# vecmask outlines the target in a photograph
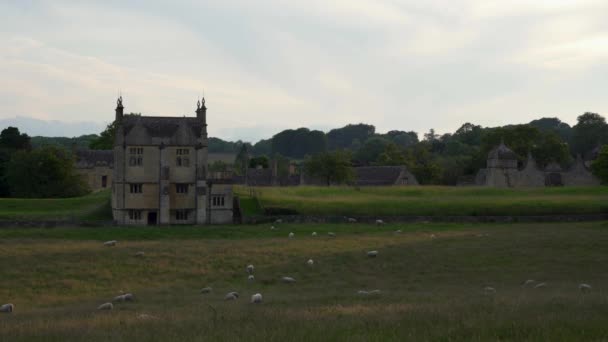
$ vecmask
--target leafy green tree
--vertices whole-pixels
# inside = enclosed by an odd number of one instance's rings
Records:
[[[584,155],[600,144],[608,144],[608,125],[605,118],[599,114],[587,112],[577,118],[577,123],[573,128],[573,151],[578,154]]]
[[[328,146],[330,150],[343,149],[357,150],[353,146],[355,139],[360,143],[375,135],[375,126],[361,123],[358,124],[350,124],[341,128],[334,129],[330,130],[327,134]]]
[[[85,194],[88,190],[84,181],[75,171],[74,166],[74,161],[71,155],[68,151],[55,147],[46,147],[31,151],[22,150],[15,152],[8,163],[6,176],[10,187],[10,192],[13,197],[31,198],[46,198],[69,197],[79,196]]]
[[[378,162],[381,154],[385,151],[387,147],[391,142],[383,138],[379,137],[373,137],[365,141],[363,145],[360,149],[355,152],[354,158],[358,163],[367,164],[372,164]]]
[[[385,148],[378,158],[377,165],[390,166],[397,166],[406,165],[406,160],[405,155],[403,150],[399,148],[395,143],[389,143]]]
[[[442,171],[440,166],[431,153],[431,143],[427,141],[423,141],[408,149],[406,153],[406,164],[408,168],[416,177],[420,184],[439,184]]]
[[[262,155],[262,156],[255,157],[250,159],[249,162],[249,168],[255,168],[260,167],[265,169],[269,168],[270,164],[270,159],[266,156]]]
[[[307,157],[303,164],[304,171],[308,175],[315,178],[322,179],[327,186],[334,184],[342,184],[352,182],[354,179],[354,171],[351,162],[351,152],[344,150],[336,150],[338,151],[326,152]]]
[[[315,130],[310,130],[306,128],[300,128],[296,130],[285,130],[277,134],[272,137],[272,154],[280,154],[287,157],[299,159],[309,154],[312,155],[327,151],[327,138],[323,132]]]
[[[608,145],[604,145],[600,150],[597,158],[592,163],[591,167],[593,174],[597,176],[604,185],[608,185]]]
[[[0,132],[0,148],[5,148],[14,150],[31,149],[30,138],[26,133],[20,133],[19,129],[15,127],[7,127]]]
[[[557,118],[541,118],[530,122],[529,125],[538,128],[542,132],[554,132],[560,137],[562,141],[569,144],[572,138],[573,130],[571,126]]]
[[[380,136],[400,147],[405,148],[412,146],[419,142],[417,133],[412,131],[407,132],[403,131],[394,130]]]
[[[96,138],[91,141],[88,148],[95,150],[109,150],[113,149],[115,133],[116,129],[116,123],[114,120],[112,123],[108,124],[105,130]]]
[[[272,140],[270,139],[262,139],[253,145],[250,150],[253,155],[271,155],[272,151]]]
[[[215,160],[209,167],[209,171],[212,172],[227,172],[229,169],[229,165],[223,161],[221,160]]]

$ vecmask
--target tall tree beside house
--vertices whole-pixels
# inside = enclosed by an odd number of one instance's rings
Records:
[[[31,149],[31,141],[29,136],[24,133],[20,133],[19,129],[15,127],[7,127],[0,132],[0,197],[6,197],[10,196],[10,190],[9,181],[7,178],[7,170],[9,162],[13,154],[21,150],[27,151]]]
[[[578,154],[585,155],[599,144],[608,144],[608,123],[606,123],[606,119],[602,116],[596,113],[587,112],[577,118],[577,124],[573,127],[572,148],[573,152]]]
[[[384,166],[399,166],[406,165],[406,161],[404,151],[395,144],[391,143],[386,146],[384,151],[379,155],[377,164]]]
[[[307,157],[303,164],[304,172],[311,177],[322,180],[328,187],[332,184],[347,184],[352,182],[355,177],[351,162],[351,154],[349,151],[337,150],[338,151],[326,152]]]
[[[431,184],[439,184],[440,179],[442,172],[441,168],[431,153],[431,141],[423,141],[412,147],[406,151],[406,164],[408,168],[415,176],[419,183],[424,185]]]
[[[31,151],[21,150],[16,152],[12,155],[11,159],[7,166],[6,173],[7,180],[10,185],[10,192],[12,197],[27,198],[47,198],[70,197],[80,196],[86,194],[88,190],[82,178],[75,172],[74,165],[74,161],[70,153],[63,149],[55,147],[45,147]]]
[[[330,150],[343,149],[348,149],[355,150],[359,147],[362,142],[364,142],[375,134],[375,126],[366,124],[361,123],[357,124],[350,124],[341,128],[333,129],[327,133],[328,147]],[[357,141],[359,145],[355,149],[355,141]]]
[[[327,151],[327,138],[323,132],[316,130],[310,130],[306,128],[300,128],[295,130],[288,129],[276,134],[272,138],[272,155],[279,154],[290,158],[299,159],[307,155],[312,155]]]
[[[594,162],[592,163],[591,168],[595,176],[599,178],[602,184],[608,185],[608,145],[604,145],[600,150],[598,155]]]

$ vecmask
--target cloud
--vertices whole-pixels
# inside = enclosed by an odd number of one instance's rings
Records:
[[[122,89],[127,110],[152,115],[192,115],[197,98],[205,91],[209,106],[210,134],[233,139],[258,139],[289,127],[335,127],[354,122],[374,123],[380,131],[395,129],[426,131],[432,127],[442,131],[453,131],[467,120],[493,126],[512,120],[528,121],[543,115],[558,115],[571,123],[582,110],[607,111],[608,99],[597,90],[606,87],[602,76],[607,70],[608,23],[602,16],[608,9],[606,1],[478,1],[340,0],[336,1],[232,0],[213,2],[178,0],[170,3],[158,0],[140,1],[75,2],[70,1],[0,2],[0,38],[5,43],[0,53],[0,118],[24,115],[47,119],[107,122],[112,120],[116,93]],[[582,91],[582,85],[595,91]]]

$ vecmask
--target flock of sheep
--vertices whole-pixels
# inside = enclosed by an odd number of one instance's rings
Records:
[[[112,310],[114,307],[114,303],[132,302],[136,298],[130,293],[126,293],[121,295],[114,297],[112,301],[101,304],[96,308],[99,310]],[[544,288],[548,285],[544,282],[540,282],[530,279],[522,283],[522,287],[532,287],[536,289]],[[0,306],[0,313],[13,313],[15,306],[14,304],[9,303]],[[263,297],[261,293],[256,293],[251,296],[250,302],[254,304],[259,304],[263,302]],[[248,275],[248,281],[255,281],[254,273],[255,267],[250,264],[245,269]],[[381,291],[377,289],[372,291],[361,290],[357,292],[360,296],[380,295]],[[233,291],[226,294],[224,298],[225,301],[237,300],[239,296],[238,292]],[[577,288],[582,292],[587,292],[592,289],[591,285],[582,283]],[[285,276],[280,279],[285,283],[295,283],[296,281],[293,277]],[[366,253],[369,258],[375,258],[380,253],[376,250],[371,250]],[[489,294],[496,293],[496,289],[492,287],[488,286],[483,289],[484,293]],[[103,243],[104,246],[109,247],[117,246],[117,240],[111,240]],[[203,294],[208,294],[213,291],[211,287],[206,287],[199,291]],[[295,238],[295,234],[291,231],[288,235],[289,240]],[[314,261],[310,259],[305,263],[312,268]],[[353,218],[347,218],[348,223],[355,223],[358,221]],[[144,256],[144,251],[138,251],[135,256],[140,257]],[[376,225],[385,225],[384,221],[380,220],[376,220]],[[336,234],[332,232],[328,232],[328,236],[335,238]],[[275,224],[283,223],[281,219],[275,221]],[[317,232],[311,232],[313,237],[317,236]],[[276,230],[275,226],[271,226],[271,230]],[[436,235],[432,234],[430,237],[434,239]],[[401,233],[401,229],[394,232]]]

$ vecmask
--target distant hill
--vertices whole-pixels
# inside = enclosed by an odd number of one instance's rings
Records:
[[[105,129],[106,124],[102,123],[89,121],[80,121],[70,122],[54,120],[43,120],[27,117],[18,116],[11,118],[0,118],[0,130],[10,126],[18,127],[21,133],[25,133],[31,136],[60,137],[79,137],[83,135],[98,134]]]

